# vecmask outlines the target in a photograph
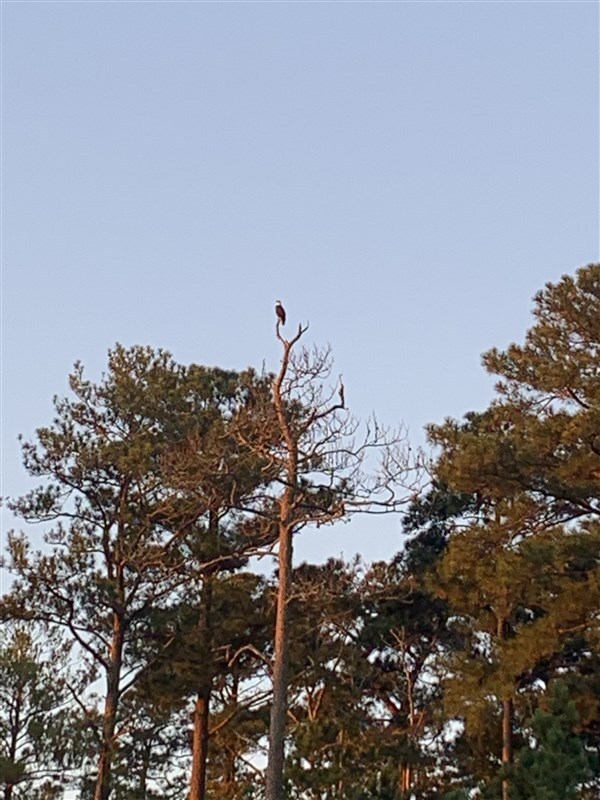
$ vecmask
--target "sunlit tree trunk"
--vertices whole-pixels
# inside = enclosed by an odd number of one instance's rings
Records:
[[[209,732],[209,717],[210,691],[198,695],[195,704],[193,716],[193,745],[191,778],[189,800],[204,800],[206,792],[206,782]]]
[[[206,793],[207,770],[209,739],[209,724],[211,687],[210,678],[208,683],[199,689],[194,708],[193,717],[192,769],[191,774],[189,800],[204,800]],[[200,639],[203,643],[207,661],[212,663],[212,653],[213,641],[211,616],[212,612],[212,600],[213,594],[212,575],[208,574],[204,576],[198,630]],[[211,509],[208,520],[209,537],[216,542],[218,535],[218,514]]]
[[[502,703],[502,750],[501,759],[503,767],[507,767],[512,761],[513,756],[512,739],[512,731],[513,701],[511,697],[504,697]],[[497,624],[497,633],[499,640],[504,639],[506,634],[506,622],[504,618],[500,617]],[[505,777],[502,782],[502,800],[509,800],[510,788],[509,780]]]
[[[97,779],[94,794],[94,800],[108,800],[111,789],[111,772],[115,743],[115,735],[119,694],[119,687],[123,654],[124,632],[122,621],[119,616],[115,614],[113,620],[113,630],[110,651],[110,659],[106,682],[107,686],[105,699]]]
[[[277,601],[275,633],[275,655],[273,667],[273,695],[270,719],[269,748],[266,778],[266,800],[283,800],[283,779],[285,732],[286,725],[289,660],[287,613],[288,600],[290,592],[292,565],[292,530],[282,525],[279,543],[279,579]]]
[[[512,739],[512,730],[513,702],[512,698],[508,698],[503,701],[502,708],[502,765],[506,766],[512,763],[513,756]],[[502,800],[509,800],[509,781],[505,778],[502,783]]]

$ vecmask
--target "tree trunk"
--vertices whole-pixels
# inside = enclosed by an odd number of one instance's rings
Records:
[[[142,764],[138,790],[140,798],[146,798],[148,779],[148,772],[152,754],[152,746],[150,741],[147,741],[144,748],[144,760]]]
[[[285,734],[287,718],[287,705],[289,662],[288,601],[291,593],[293,540],[295,504],[297,491],[299,455],[297,433],[290,428],[282,395],[283,383],[289,367],[291,350],[295,341],[299,339],[303,331],[301,326],[296,337],[290,341],[281,340],[278,323],[277,335],[284,344],[284,352],[279,373],[273,383],[273,401],[279,425],[279,429],[287,451],[284,460],[286,487],[279,502],[278,516],[279,530],[278,563],[278,588],[274,639],[273,684],[273,694],[270,719],[268,759],[267,758],[265,800],[283,800],[283,778],[285,751]]]
[[[411,786],[412,771],[410,764],[404,764],[402,767],[401,790],[401,797],[408,797],[410,792]]]
[[[336,789],[336,793],[335,796],[340,799],[343,798],[344,792],[344,729],[342,728],[339,733],[338,737],[339,749],[338,767],[340,775]]]
[[[278,561],[278,588],[275,631],[275,651],[273,669],[273,695],[270,718],[269,747],[266,775],[266,800],[283,800],[283,778],[285,733],[287,717],[287,702],[289,658],[287,615],[290,590],[292,566],[292,530],[287,524],[282,524],[280,530]]]
[[[17,695],[14,707],[14,715],[10,729],[10,744],[8,750],[8,759],[9,763],[16,764],[17,758],[17,746],[21,724],[21,711],[23,699],[23,689],[21,685],[17,690]],[[6,782],[4,792],[4,800],[12,800],[15,783]]]
[[[192,764],[189,800],[204,800],[206,792],[206,785],[209,727],[209,717],[210,691],[206,691],[197,697],[193,715],[193,737]]]
[[[207,762],[208,754],[210,701],[212,690],[212,679],[209,678],[204,686],[199,687],[193,714],[192,768],[191,772],[189,800],[204,800],[206,792]],[[200,610],[198,624],[198,635],[203,644],[207,662],[212,665],[213,658],[212,654],[213,646],[212,624],[211,617],[212,611],[213,575],[205,574],[203,581]],[[216,541],[218,537],[218,517],[216,512],[209,510],[209,534]]]
[[[505,767],[512,763],[512,731],[513,701],[511,697],[503,701],[502,708],[502,765]],[[509,781],[505,778],[502,783],[502,800],[509,800]]]
[[[404,669],[406,684],[408,707],[408,721],[409,725],[408,738],[410,745],[408,759],[413,758],[412,751],[413,742],[418,739],[416,728],[416,721],[414,697],[414,689],[415,679],[406,661],[406,655],[407,649],[405,646],[405,654]],[[410,759],[402,768],[402,797],[409,797],[413,778],[412,765]]]
[[[237,754],[233,746],[226,749],[225,757],[225,761],[223,773],[224,787],[232,793],[235,788],[237,768]],[[232,676],[231,704],[234,709],[238,709],[239,677],[234,670]]]
[[[503,768],[506,768],[512,761],[512,731],[513,701],[511,696],[502,698],[502,752],[501,759]],[[503,616],[498,618],[497,625],[497,635],[500,640],[506,639],[506,618]],[[509,780],[505,777],[502,782],[502,800],[509,800],[510,786]]]
[[[94,800],[108,800],[111,790],[111,772],[119,695],[119,688],[122,660],[124,633],[121,619],[115,614],[113,621],[113,631],[110,652],[110,660],[106,677],[106,683],[107,687],[105,700],[98,770],[94,796]]]
[[[110,794],[111,770],[114,743],[113,741],[115,726],[117,704],[114,687],[110,686],[107,691],[105,703],[104,718],[102,729],[102,737],[100,745],[100,752],[96,785],[94,795],[94,800],[108,800]]]

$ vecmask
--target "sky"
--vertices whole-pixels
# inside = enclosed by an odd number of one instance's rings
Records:
[[[599,3],[591,2],[224,2],[14,2],[3,0],[2,21],[2,496],[19,494],[33,485],[21,466],[17,433],[27,436],[52,419],[52,396],[68,393],[67,377],[75,360],[82,360],[91,379],[98,379],[115,342],[166,348],[182,363],[277,369],[280,352],[274,333],[274,301],[282,298],[292,327],[309,322],[308,344],[331,344],[351,409],[362,418],[374,410],[385,424],[405,423],[415,444],[423,442],[423,425],[488,405],[494,383],[481,367],[481,352],[522,338],[531,321],[531,297],[546,283],[599,258]],[[367,560],[389,557],[401,547],[401,524],[396,517],[364,520],[301,534],[296,543],[297,559],[322,560],[331,555],[362,553]],[[4,534],[12,521],[3,513]]]

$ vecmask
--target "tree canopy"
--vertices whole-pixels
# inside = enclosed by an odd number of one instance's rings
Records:
[[[343,382],[334,378],[330,350],[303,348],[304,326],[287,339],[279,317],[274,334],[281,349],[280,367],[272,373],[178,364],[162,349],[117,346],[109,352],[107,371],[95,383],[78,363],[69,381],[70,395],[56,398],[54,419],[23,444],[24,466],[37,485],[8,506],[29,528],[9,533],[4,563],[14,580],[0,602],[0,789],[5,800],[65,800],[69,791],[84,800],[459,800],[565,800],[598,797],[600,781],[600,264],[592,264],[545,286],[534,298],[533,322],[522,343],[484,353],[484,366],[498,381],[489,406],[427,427],[432,457],[410,449],[403,428],[387,429],[374,419],[362,423],[351,415]],[[325,527],[369,511],[372,534],[377,535],[379,513],[399,513],[403,534],[398,553],[378,563],[332,558],[323,564],[294,563],[294,541],[307,526]],[[264,569],[265,558],[276,559],[273,574]],[[30,526],[43,527],[42,541]]]

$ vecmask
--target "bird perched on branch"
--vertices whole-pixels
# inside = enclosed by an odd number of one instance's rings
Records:
[[[278,320],[282,325],[285,325],[286,319],[286,313],[284,308],[280,300],[276,301],[275,309]]]

